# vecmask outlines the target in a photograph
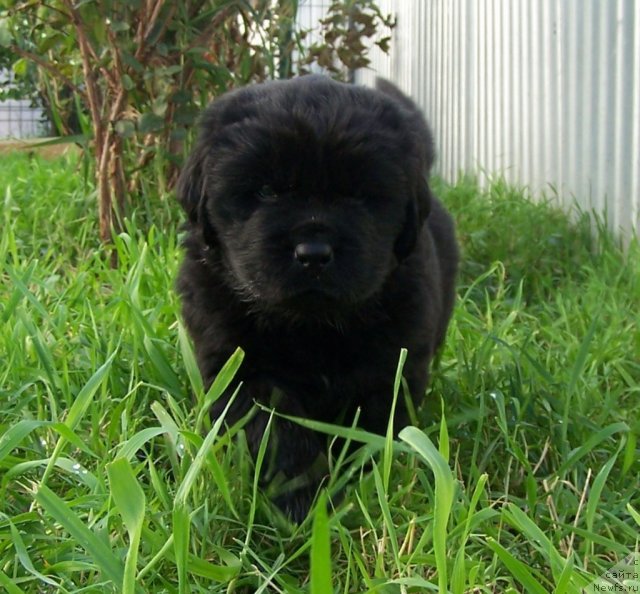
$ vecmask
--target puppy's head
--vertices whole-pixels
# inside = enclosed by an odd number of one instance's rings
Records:
[[[335,82],[325,77],[311,76],[248,87],[226,94],[211,105],[202,115],[200,136],[178,183],[178,196],[188,216],[190,227],[222,262],[228,282],[239,297],[259,309],[299,316],[322,316],[358,306],[378,293],[395,267],[412,253],[429,208],[429,190],[426,179],[434,155],[427,126],[413,103],[387,82],[379,83],[377,91]]]

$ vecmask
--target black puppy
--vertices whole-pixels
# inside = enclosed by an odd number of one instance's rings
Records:
[[[401,347],[409,349],[404,374],[412,395],[418,402],[425,393],[430,361],[444,337],[453,306],[458,253],[451,218],[431,193],[426,180],[434,158],[431,134],[414,104],[390,83],[379,81],[376,90],[339,83],[323,76],[309,76],[286,81],[266,83],[233,91],[216,100],[202,115],[199,138],[179,181],[178,196],[188,216],[185,259],[178,280],[185,322],[192,337],[204,383],[208,386],[238,345],[247,353],[239,375],[244,384],[226,420],[234,423],[258,401],[285,414],[350,425],[359,407],[361,427],[383,434],[388,424],[395,372]],[[311,470],[326,446],[318,434],[278,418],[271,431],[269,472],[285,479],[306,478],[308,484],[287,489],[275,501],[297,521],[305,516],[319,480]],[[257,452],[268,415],[258,412],[246,427],[250,447]],[[396,429],[407,423],[404,403],[400,398],[395,418]],[[219,415],[227,401],[215,405],[212,414]]]

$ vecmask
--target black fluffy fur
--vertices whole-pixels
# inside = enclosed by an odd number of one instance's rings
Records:
[[[255,400],[280,412],[327,422],[351,423],[359,406],[361,427],[383,434],[388,424],[395,372],[401,347],[409,350],[404,372],[412,396],[418,402],[426,391],[429,363],[444,338],[453,305],[458,252],[451,218],[429,189],[427,178],[435,155],[428,126],[414,104],[390,83],[380,80],[376,90],[339,83],[322,76],[309,76],[286,81],[265,83],[233,91],[216,100],[202,115],[199,138],[179,180],[178,197],[188,216],[185,257],[178,281],[185,323],[193,339],[199,366],[206,386],[210,385],[224,363],[239,345],[246,353],[239,375],[244,385],[226,420],[230,424],[250,410]],[[262,479],[306,477],[307,482],[276,496],[276,503],[296,521],[305,516],[319,481],[313,464],[327,447],[321,435],[279,418],[272,427],[271,464]],[[332,260],[320,266],[303,266],[294,255],[297,245],[312,243],[331,247]],[[256,453],[266,424],[267,413],[258,412],[246,426],[250,447]],[[396,430],[407,423],[405,405],[400,398],[395,418]],[[219,415],[227,400],[215,404],[212,415]]]

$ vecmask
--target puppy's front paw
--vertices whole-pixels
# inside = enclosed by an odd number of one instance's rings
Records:
[[[274,504],[292,521],[298,524],[302,523],[307,516],[315,499],[319,485],[315,485],[301,488],[293,491],[287,492],[273,498]]]
[[[269,464],[264,466],[261,470],[262,484],[263,488],[275,505],[294,522],[301,523],[308,514],[320,487],[328,475],[328,464],[326,455],[322,450],[315,434],[308,432],[312,441],[307,443],[306,451],[301,452],[295,448],[288,448],[286,443],[270,443],[272,456]],[[297,430],[308,431],[298,426]],[[279,432],[279,438],[283,433]]]

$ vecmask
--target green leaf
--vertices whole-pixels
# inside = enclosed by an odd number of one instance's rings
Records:
[[[399,438],[411,446],[428,464],[434,473],[435,481],[435,496],[433,530],[434,549],[440,592],[446,592],[448,588],[447,569],[447,553],[446,549],[447,527],[455,493],[455,480],[447,462],[425,433],[414,427],[407,427],[399,433]]]
[[[222,426],[225,417],[236,396],[237,390],[230,399],[221,415],[216,420],[197,453],[176,493],[175,501],[181,504],[185,504],[188,496],[199,473],[205,462],[208,453]]]
[[[122,60],[126,65],[130,67],[139,75],[144,74],[145,70],[144,66],[134,57],[134,55],[127,51],[121,46],[121,54]]]
[[[55,467],[63,470],[70,474],[74,479],[82,483],[92,490],[98,485],[98,481],[94,475],[83,468],[75,460],[64,457],[58,457],[55,461]],[[50,461],[49,457],[43,459],[27,460],[27,461],[15,464],[6,471],[2,478],[2,485],[3,493],[11,480],[36,468],[43,467],[48,468]]]
[[[188,561],[188,572],[213,580],[221,582],[229,582],[239,573],[242,568],[242,564],[241,560],[235,557],[225,560],[229,565],[215,565],[194,555],[189,554]]]
[[[164,128],[164,118],[157,115],[151,112],[146,113],[142,114],[138,121],[138,129],[142,134],[147,134],[160,131]]]
[[[524,586],[526,592],[534,594],[548,594],[548,590],[540,584],[529,569],[524,563],[517,559],[508,551],[492,538],[487,538],[487,545],[494,551],[516,580]]]
[[[580,459],[592,451],[596,446],[616,433],[622,432],[626,433],[629,432],[629,426],[623,422],[618,422],[609,425],[592,435],[579,447],[570,452],[567,458],[557,471],[556,475],[561,476],[569,469]]]
[[[586,509],[585,516],[587,528],[591,532],[593,529],[594,520],[600,498],[610,472],[617,458],[622,447],[622,445],[613,456],[605,463],[596,476],[590,489]]]
[[[122,32],[126,31],[130,29],[130,24],[124,21],[114,21],[110,23],[110,28],[115,32]]]
[[[0,438],[0,462],[27,437],[33,430],[46,424],[47,422],[31,420],[23,420],[8,429]]]
[[[118,456],[119,457],[131,460],[132,458],[140,448],[153,438],[166,432],[165,427],[148,427],[138,432],[125,442],[121,444]]]
[[[137,480],[130,464],[128,460],[124,458],[119,458],[107,465],[107,471],[112,497],[117,508],[129,533],[134,533],[140,529],[143,523],[145,507],[145,495]]]
[[[466,581],[468,574],[465,570],[465,554],[466,546],[472,527],[472,520],[478,515],[475,511],[488,479],[488,475],[484,472],[479,478],[470,501],[467,512],[467,516],[464,527],[464,532],[456,555],[452,572],[451,585],[451,589],[454,594],[462,594],[465,589]]]
[[[171,394],[175,396],[182,396],[183,392],[182,386],[180,381],[163,349],[159,346],[160,342],[145,335],[143,340],[143,344],[151,363],[158,373],[162,382],[164,388]]]
[[[124,576],[124,568],[120,561],[114,556],[109,545],[94,534],[78,517],[65,501],[60,498],[45,485],[41,485],[35,496],[35,500],[42,506],[43,510],[64,528],[71,536],[93,559],[104,575],[115,584],[121,584]]]
[[[178,590],[180,594],[189,594],[188,578],[188,556],[190,525],[190,519],[187,507],[185,503],[181,501],[175,501],[174,508],[172,514],[175,558],[178,574]]]
[[[124,594],[132,594],[136,587],[136,570],[138,550],[144,519],[146,501],[144,493],[137,480],[128,460],[124,458],[119,458],[106,466],[113,499],[117,509],[121,516],[129,534],[130,543],[126,558],[122,589]]]
[[[74,429],[80,421],[91,403],[96,392],[105,379],[117,352],[116,349],[101,367],[96,371],[79,392],[70,408],[64,423],[70,430]],[[61,435],[57,442],[41,480],[41,485],[45,484],[52,469],[64,446],[67,442],[66,438]]]
[[[196,421],[196,429],[200,430],[202,428],[205,416],[209,414],[211,407],[215,401],[219,399],[228,388],[235,376],[244,358],[244,352],[239,347],[227,361],[217,375],[213,383],[205,396],[200,408]],[[190,379],[195,370],[192,369],[189,373]],[[182,353],[188,355],[188,349]]]
[[[368,445],[375,451],[383,450],[386,444],[386,438],[378,434],[371,433],[359,428],[331,424],[305,418],[276,413],[277,417],[289,420],[299,425],[327,435],[339,437]],[[394,451],[397,449],[404,451],[408,450],[404,445],[393,442]],[[266,412],[270,412],[270,409],[258,403],[258,407]]]
[[[87,145],[92,138],[92,136],[85,134],[76,134],[78,135],[62,136],[38,142],[33,142],[30,146],[34,148],[53,146],[64,144],[69,144],[67,145],[76,144]]]
[[[332,581],[330,538],[329,524],[327,512],[327,502],[326,491],[323,491],[319,496],[314,515],[311,539],[310,560],[310,590],[311,594],[327,594],[333,592]]]
[[[60,34],[53,34],[46,37],[38,45],[38,54],[44,55],[48,52],[53,49],[57,46],[65,41],[65,37]]]
[[[582,341],[572,369],[566,390],[565,395],[563,422],[561,427],[562,443],[567,443],[567,434],[571,412],[578,382],[587,359],[592,340],[596,330],[598,322],[601,318],[598,312],[593,318],[586,334]],[[558,471],[558,475],[562,474]]]
[[[218,418],[202,444],[177,491],[174,501],[174,505],[172,517],[173,521],[174,547],[178,569],[178,585],[180,594],[188,594],[187,571],[188,550],[190,527],[190,520],[187,502],[187,498],[204,463],[207,455],[213,443],[219,432],[227,412],[235,398],[236,393],[230,399],[222,414]]]
[[[74,429],[80,421],[91,403],[96,392],[106,377],[117,353],[117,349],[109,357],[102,366],[100,366],[78,393],[72,405],[64,422],[69,428]]]
[[[203,391],[203,384],[192,346],[183,324],[181,322],[178,326],[178,333],[181,357],[183,366],[185,369],[192,389],[199,399]]]
[[[0,572],[0,585],[4,586],[6,590],[7,594],[25,594],[24,590],[15,585],[14,580],[10,579],[1,569]]]
[[[10,31],[9,26],[8,20],[5,16],[0,19],[0,47],[8,47],[12,44],[13,40],[13,36]]]
[[[130,120],[120,120],[115,123],[115,130],[118,135],[123,138],[130,138],[134,136],[136,132],[136,130],[134,122]]]
[[[55,581],[36,570],[29,556],[27,547],[24,542],[19,531],[13,523],[9,521],[11,536],[11,540],[15,548],[17,557],[23,567],[30,573],[45,583],[56,588],[61,586]]]
[[[20,58],[13,63],[12,68],[13,72],[20,77],[27,75],[28,64],[27,60],[23,58]]]
[[[634,520],[638,525],[640,528],[640,512],[639,512],[632,507],[631,504],[627,504],[626,508],[629,513]]]
[[[385,493],[388,492],[393,456],[393,440],[395,425],[395,412],[399,393],[402,383],[402,373],[407,357],[407,350],[403,348],[400,352],[394,381],[392,405],[391,412],[387,426],[387,430],[385,438],[385,444],[383,462],[383,484]]]
[[[122,77],[122,82],[125,89],[125,90],[130,91],[135,88],[136,85],[132,78],[127,74],[123,74]]]
[[[580,588],[576,586],[571,588],[571,579],[573,575],[573,559],[570,555],[564,565],[559,575],[555,578],[556,582],[556,586],[554,590],[554,594],[563,594],[566,592],[579,592]]]
[[[399,555],[398,544],[398,540],[388,501],[388,486],[384,485],[377,465],[372,461],[373,467],[374,482],[376,489],[378,499],[385,525],[394,555],[394,558],[397,559]]]
[[[503,516],[507,522],[527,537],[528,540],[540,553],[549,563],[554,579],[558,580],[566,564],[566,560],[554,546],[543,530],[516,505],[509,503],[505,508]]]
[[[18,317],[32,338],[34,348],[50,382],[52,386],[61,391],[63,388],[63,384],[54,364],[54,357],[47,345],[46,341],[40,329],[35,326],[31,318],[27,316],[24,312],[18,310]]]

